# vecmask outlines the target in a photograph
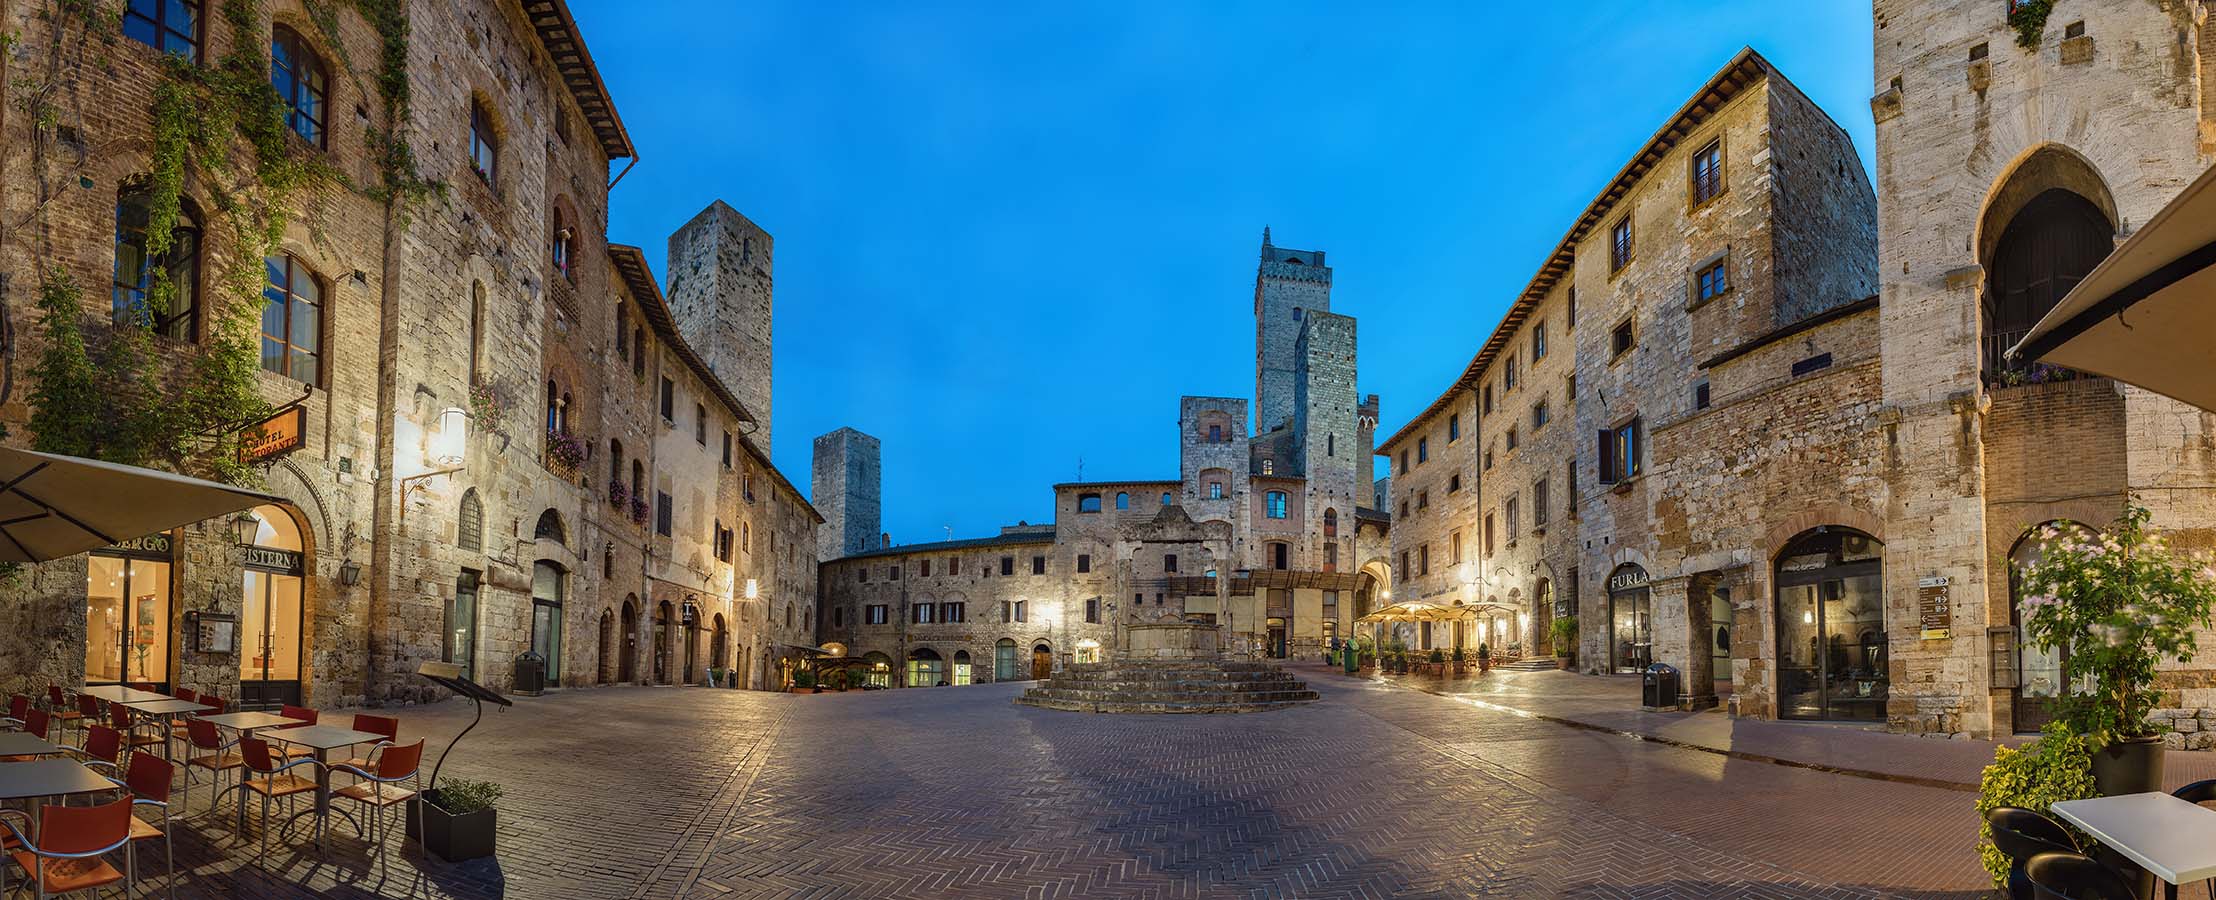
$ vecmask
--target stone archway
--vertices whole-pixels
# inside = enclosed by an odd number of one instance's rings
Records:
[[[2115,248],[2119,218],[2115,202],[2105,180],[2087,158],[2066,146],[2051,143],[2032,148],[2013,162],[1989,193],[1977,225],[1976,250],[1986,276],[1980,298],[1984,376],[1989,384],[2011,385],[2032,376],[2035,362],[2008,359],[2004,353]]]

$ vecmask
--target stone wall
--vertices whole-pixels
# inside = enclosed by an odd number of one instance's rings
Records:
[[[825,520],[818,538],[818,549],[824,561],[873,549],[882,530],[882,500],[881,449],[878,439],[850,428],[841,428],[815,438],[813,448],[811,497]]]
[[[734,392],[759,425],[752,434],[760,446],[770,446],[772,413],[773,238],[763,229],[718,199],[669,237],[667,258],[668,296],[680,330],[690,344],[697,347],[713,373]]]

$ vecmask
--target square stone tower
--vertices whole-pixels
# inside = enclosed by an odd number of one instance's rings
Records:
[[[1256,346],[1255,435],[1264,435],[1284,424],[1295,415],[1299,355],[1296,345],[1308,314],[1330,311],[1331,269],[1326,265],[1324,252],[1275,248],[1271,243],[1269,229],[1265,228],[1256,278],[1255,297]]]
[[[772,330],[772,236],[724,202],[718,199],[669,237],[667,255],[667,298],[681,332],[717,376],[756,419],[755,442],[767,451],[771,444],[773,357]]]
[[[817,550],[820,562],[840,558],[878,548],[881,520],[881,452],[879,439],[847,426],[815,438],[813,450],[811,502],[825,520],[818,528]]]

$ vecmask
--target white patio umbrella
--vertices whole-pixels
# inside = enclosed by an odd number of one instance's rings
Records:
[[[2012,357],[2046,362],[2127,382],[2208,410],[2216,410],[2216,167],[2201,175],[2081,281],[2010,352]]]
[[[0,562],[37,562],[65,557],[280,500],[267,494],[160,471],[82,458],[0,447]]]

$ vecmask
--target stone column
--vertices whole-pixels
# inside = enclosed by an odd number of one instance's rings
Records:
[[[1655,579],[1649,584],[1654,662],[1668,664],[1679,671],[1681,702],[1700,690],[1696,678],[1705,678],[1708,665],[1705,650],[1697,655],[1700,669],[1697,673],[1688,596],[1691,583],[1688,578]]]

